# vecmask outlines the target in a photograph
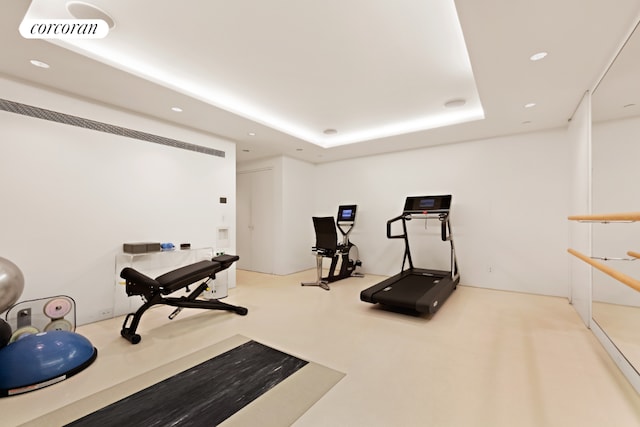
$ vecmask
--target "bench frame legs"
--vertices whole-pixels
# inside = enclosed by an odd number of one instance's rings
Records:
[[[180,311],[184,308],[191,308],[232,311],[240,315],[246,315],[248,311],[246,308],[225,303],[218,300],[200,300],[196,299],[209,287],[209,284],[216,276],[208,278],[204,281],[192,292],[188,296],[176,297],[163,297],[160,292],[151,292],[141,296],[145,302],[135,313],[129,313],[125,318],[121,331],[121,336],[134,344],[141,342],[141,336],[135,332],[139,325],[142,315],[152,306],[162,304],[177,307],[169,316],[169,320],[175,318]]]

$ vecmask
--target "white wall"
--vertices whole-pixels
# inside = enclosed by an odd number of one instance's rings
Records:
[[[315,202],[318,196],[314,191],[315,166],[305,162],[285,157],[282,160],[283,171],[282,192],[283,198],[282,207],[281,226],[283,238],[278,253],[283,255],[277,257],[276,270],[277,274],[287,274],[308,269],[315,265],[315,259],[310,249],[315,243],[315,235],[311,218],[314,214]]]
[[[230,252],[235,250],[235,144],[197,132],[6,80],[0,80],[3,98],[10,100],[225,151],[226,157],[222,158],[72,126],[0,111],[0,201],[0,255],[15,262],[24,273],[26,282],[21,300],[41,298],[59,294],[69,295],[76,300],[78,323],[82,324],[110,316],[116,291],[125,292],[115,286],[115,257],[122,249],[122,243],[139,241],[190,242],[193,247],[206,246],[215,247],[218,227],[228,227],[231,234]],[[230,286],[235,286],[235,275],[232,270],[228,276]],[[227,197],[229,204],[221,205],[218,197]]]
[[[571,121],[568,132],[568,141],[570,149],[569,175],[570,183],[570,215],[591,214],[591,95],[586,93]],[[571,255],[567,255],[569,266],[569,298],[574,307],[586,325],[590,324],[591,316],[592,271],[589,265]],[[568,222],[569,232],[568,246],[586,255],[591,254],[591,225],[573,221]]]
[[[311,268],[315,263],[311,250],[314,243],[314,233],[311,218],[314,214],[314,206],[317,195],[314,191],[315,168],[312,164],[286,157],[282,156],[244,163],[237,165],[237,173],[243,173],[267,168],[273,170],[273,202],[263,209],[270,209],[273,216],[276,220],[273,225],[275,233],[274,243],[272,247],[274,257],[273,262],[273,274],[284,275]],[[238,248],[239,252],[247,249]],[[239,228],[245,224],[238,224]]]
[[[451,220],[463,284],[475,286],[548,295],[567,296],[568,228],[570,174],[566,166],[570,163],[566,129],[560,129],[429,148],[322,164],[315,166],[287,158],[275,158],[238,165],[238,171],[269,167],[275,171],[274,186],[279,187],[272,208],[276,213],[278,238],[274,248],[280,261],[276,274],[287,274],[314,266],[310,250],[314,240],[311,216],[336,215],[338,204],[358,204],[358,216],[350,240],[358,246],[365,274],[394,275],[400,270],[403,252],[402,241],[386,239],[386,221],[401,213],[405,196],[452,193],[453,203]],[[448,268],[448,244],[439,241],[439,223],[430,222],[426,231],[422,220],[410,223],[410,237],[415,266],[427,268]]]
[[[640,116],[635,118],[597,123],[593,124],[593,213],[640,212],[640,191],[637,186],[640,181],[640,169],[637,164],[640,157],[640,144],[638,140],[640,133]],[[627,250],[640,251],[640,224],[636,223],[593,224],[593,256],[629,258],[626,254]],[[596,270],[593,274],[593,300],[618,304],[640,306],[640,293]],[[627,262],[621,261],[610,261],[606,264],[617,270],[636,278],[640,277],[640,261]]]
[[[386,239],[386,220],[401,214],[405,197],[409,195],[453,194],[451,220],[462,284],[483,287],[548,295],[567,296],[567,225],[569,182],[567,167],[569,163],[566,130],[554,130],[443,146],[317,165],[316,170],[316,214],[334,215],[340,203],[358,203],[358,218],[350,239],[358,246],[365,273],[392,275],[399,272],[404,249],[401,241]],[[428,268],[448,268],[448,245],[440,240],[437,221],[424,230],[424,221],[414,221],[409,233],[415,267]]]

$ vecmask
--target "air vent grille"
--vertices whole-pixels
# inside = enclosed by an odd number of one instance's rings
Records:
[[[0,98],[0,110],[65,124],[140,140],[192,151],[200,153],[225,158],[225,152],[223,151],[148,133],[105,123],[80,117],[45,109]]]

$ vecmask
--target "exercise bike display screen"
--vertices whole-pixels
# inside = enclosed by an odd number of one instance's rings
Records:
[[[338,221],[353,221],[355,220],[356,210],[356,205],[346,205],[344,206],[340,206],[339,208],[338,217]]]

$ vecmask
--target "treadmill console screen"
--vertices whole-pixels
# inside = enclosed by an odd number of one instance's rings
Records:
[[[434,208],[435,204],[435,199],[431,198],[427,198],[423,199],[419,199],[419,207],[422,208],[426,209],[429,208]]]
[[[408,214],[440,213],[449,211],[452,197],[451,195],[440,195],[436,196],[411,196],[406,198],[403,214]]]
[[[337,221],[354,222],[356,213],[357,205],[343,205],[339,207],[338,215],[337,217]]]

